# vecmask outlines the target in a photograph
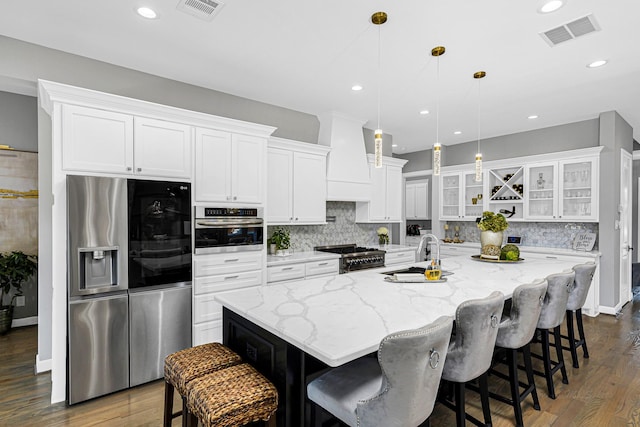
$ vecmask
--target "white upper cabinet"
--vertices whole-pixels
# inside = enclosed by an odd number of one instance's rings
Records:
[[[133,115],[71,105],[64,105],[62,109],[62,139],[63,169],[69,170],[125,174],[133,174]]]
[[[402,221],[402,199],[403,191],[402,168],[407,161],[388,157],[383,157],[383,165],[380,169],[375,167],[373,155],[368,155],[370,173],[371,187],[370,202],[356,202],[356,222],[371,222],[375,223],[398,222]]]
[[[552,220],[597,221],[598,217],[597,193],[598,183],[598,157],[585,157],[568,160],[527,165],[525,186],[527,190],[527,196],[525,200],[525,211],[527,219],[536,220]]]
[[[475,172],[452,172],[446,173],[442,172],[440,186],[440,219],[447,220],[473,220],[482,215],[483,207],[483,182],[475,182]]]
[[[270,138],[267,159],[267,211],[266,215],[268,224],[326,224],[326,196],[327,192],[326,177],[326,158],[329,148],[314,144],[304,143],[276,138]]]
[[[430,219],[429,200],[428,180],[422,180],[418,181],[407,181],[405,187],[405,215],[406,219]]]
[[[212,202],[261,204],[263,201],[264,167],[266,144],[265,138],[231,133],[209,129],[200,128],[196,130],[195,157],[195,196],[196,202]]]
[[[192,147],[192,127],[188,125],[141,117],[134,117],[134,153],[135,173],[141,175],[170,177],[191,179]]]
[[[63,105],[63,169],[89,172],[191,179],[191,127],[187,125],[115,112],[72,105]]]

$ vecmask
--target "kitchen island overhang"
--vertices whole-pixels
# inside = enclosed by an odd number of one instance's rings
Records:
[[[305,418],[305,384],[307,376],[324,367],[335,367],[377,351],[380,341],[389,333],[421,327],[443,315],[454,316],[457,306],[468,299],[482,298],[497,290],[509,298],[517,286],[540,279],[552,274],[570,270],[576,262],[553,259],[533,259],[511,264],[478,262],[465,255],[443,259],[443,269],[453,272],[445,283],[388,283],[381,272],[398,269],[398,266],[307,280],[295,281],[230,292],[215,297],[224,307],[224,341],[273,381],[280,391],[282,406],[278,413],[278,425],[301,426],[309,422]],[[426,267],[427,262],[411,264]]]

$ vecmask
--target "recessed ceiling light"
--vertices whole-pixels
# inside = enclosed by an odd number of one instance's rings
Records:
[[[595,68],[603,66],[609,62],[606,60],[597,60],[587,65],[588,68]]]
[[[350,88],[354,91],[361,91],[363,88],[363,86],[359,85],[354,85]]]
[[[538,12],[541,13],[545,13],[543,14],[550,13],[556,11],[562,7],[567,2],[563,0],[551,0],[545,2],[539,7]]]
[[[153,9],[146,7],[140,7],[136,9],[136,12],[141,16],[147,19],[155,19],[157,18],[157,14]]]
[[[398,146],[397,144],[392,144],[393,149],[394,148]]]
[[[463,133],[460,131],[456,131],[455,130],[454,135],[459,135]]]
[[[427,115],[429,114],[429,110],[423,110],[418,113],[422,115]]]
[[[528,116],[528,119],[537,119],[538,117],[538,115],[532,115]]]

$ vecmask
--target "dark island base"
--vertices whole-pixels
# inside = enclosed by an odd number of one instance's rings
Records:
[[[306,395],[306,383],[328,369],[327,365],[285,341],[230,310],[223,308],[223,343],[239,354],[245,362],[249,363],[274,383],[279,393],[279,406],[276,414],[278,427],[300,427],[309,425],[309,406]]]

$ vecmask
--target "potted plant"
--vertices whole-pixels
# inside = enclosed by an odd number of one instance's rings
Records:
[[[484,211],[481,218],[478,219],[477,226],[481,231],[480,235],[481,249],[481,257],[485,257],[495,259],[499,259],[501,246],[503,241],[503,231],[508,228],[508,223],[506,219],[502,214],[489,211]]]
[[[290,233],[288,230],[281,228],[276,228],[273,233],[270,239],[272,244],[275,244],[276,248],[276,255],[284,256],[289,254],[290,240]]]
[[[36,256],[27,255],[20,251],[12,251],[14,252],[0,254],[0,335],[5,334],[10,330],[13,318],[14,303],[16,298],[23,295],[22,290],[22,286],[26,280],[30,278],[37,270]],[[13,295],[9,300],[8,298],[12,288],[16,289]],[[4,304],[7,299],[8,304]]]

